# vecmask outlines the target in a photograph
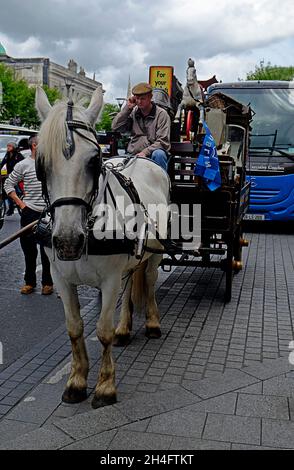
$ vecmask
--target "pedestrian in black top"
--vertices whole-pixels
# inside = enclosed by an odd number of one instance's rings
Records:
[[[42,196],[42,187],[41,182],[36,178],[35,160],[37,145],[37,136],[34,136],[29,139],[29,144],[31,151],[31,156],[18,163],[15,167],[13,171],[5,181],[4,188],[9,196],[21,210],[21,227],[25,227],[39,218],[45,206],[45,202]],[[33,233],[21,235],[20,241],[25,257],[25,262],[26,266],[24,279],[26,284],[21,288],[21,294],[28,294],[32,293],[36,285],[36,262],[38,253],[36,240]],[[42,289],[41,293],[44,295],[49,295],[53,293],[53,283],[50,271],[50,263],[43,246],[40,243],[40,251],[42,267]],[[17,195],[14,188],[20,180],[24,182],[24,196],[21,200]]]
[[[24,159],[23,155],[17,150],[16,143],[12,141],[7,144],[7,151],[1,163],[0,164],[0,172],[4,165],[6,165],[7,171],[7,175],[8,175],[13,172],[14,167],[16,164]],[[6,214],[7,216],[11,216],[13,214],[14,210],[14,201],[9,198],[7,198],[9,207],[7,212]],[[16,192],[20,194],[20,190],[17,186],[16,188]]]

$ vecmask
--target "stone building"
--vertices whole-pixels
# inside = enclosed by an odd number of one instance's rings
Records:
[[[27,81],[29,85],[34,86],[41,85],[47,85],[51,88],[57,88],[63,95],[67,96],[67,86],[71,93],[73,92],[76,98],[90,98],[93,92],[101,83],[86,76],[85,70],[81,66],[78,71],[78,65],[72,58],[69,62],[67,67],[54,63],[48,58],[15,58],[8,56],[5,49],[0,42],[0,61],[6,65],[13,68],[15,77],[23,79]]]

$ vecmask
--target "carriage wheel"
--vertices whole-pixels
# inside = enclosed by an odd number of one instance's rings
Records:
[[[190,139],[190,134],[193,124],[193,113],[190,109],[187,114],[186,129],[186,136],[189,141]]]
[[[235,233],[234,242],[233,254],[234,260],[238,261],[242,261],[242,247],[240,244],[240,238],[242,238],[243,230],[242,232],[241,225],[238,225],[238,227]]]

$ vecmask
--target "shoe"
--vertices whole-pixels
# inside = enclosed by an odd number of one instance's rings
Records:
[[[12,216],[14,214],[14,210],[9,210],[6,212],[6,216]]]
[[[21,289],[20,291],[22,295],[23,294],[27,295],[32,293],[34,289],[34,287],[30,285],[24,285]]]
[[[53,292],[53,286],[51,285],[45,285],[42,287],[41,294],[44,295],[51,295]]]

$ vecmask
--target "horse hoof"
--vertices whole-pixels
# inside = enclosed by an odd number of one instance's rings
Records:
[[[95,409],[106,406],[112,405],[117,402],[117,398],[115,393],[114,395],[106,396],[96,396],[95,394],[91,404],[92,408]]]
[[[161,336],[161,331],[159,327],[153,328],[146,327],[145,334],[146,337],[149,338],[153,339],[160,338]]]
[[[119,335],[115,335],[113,342],[113,346],[117,347],[121,347],[126,346],[130,343],[130,334],[125,335],[117,334]]]
[[[72,404],[79,403],[87,399],[87,390],[86,388],[82,389],[78,389],[71,387],[67,388],[66,388],[62,396],[62,401],[66,403]]]

